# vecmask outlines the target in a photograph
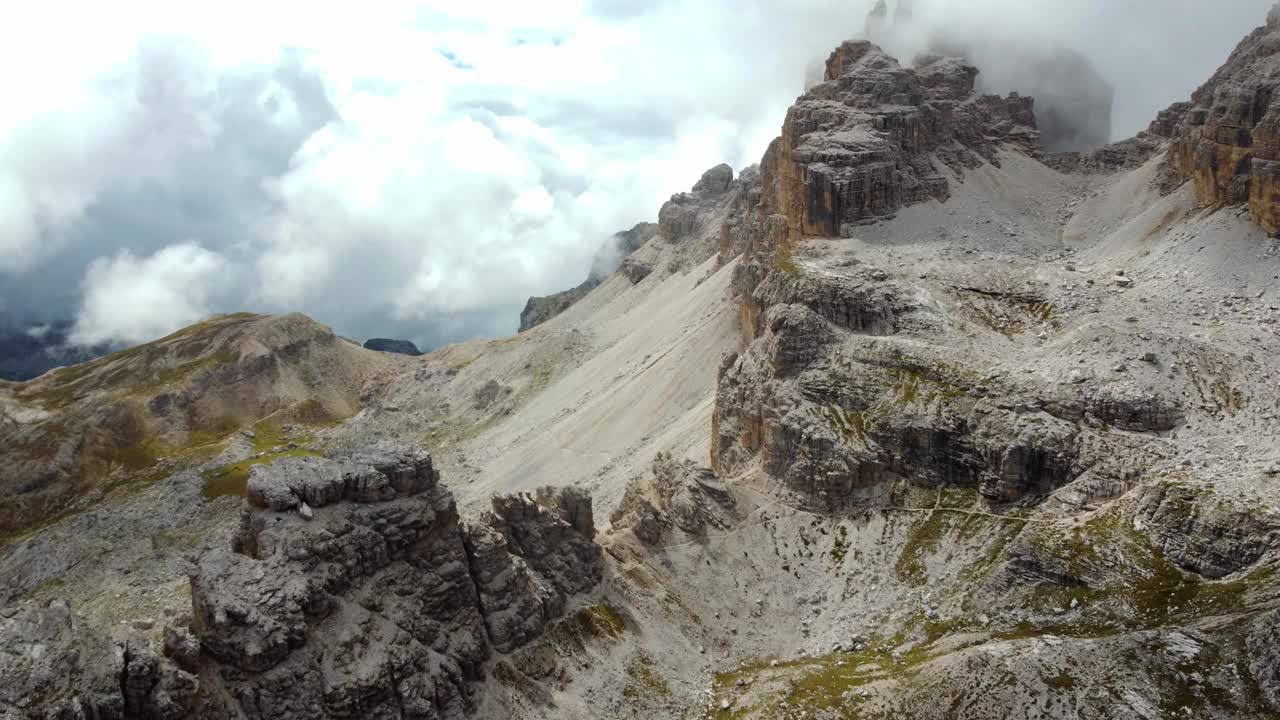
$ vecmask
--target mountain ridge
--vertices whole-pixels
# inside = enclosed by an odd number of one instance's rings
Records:
[[[847,42],[830,54],[825,78],[797,101],[760,164],[735,175],[717,167],[661,208],[657,231],[613,274],[540,325],[513,337],[459,344],[416,358],[367,353],[300,318],[224,320],[254,326],[234,364],[313,370],[319,386],[265,383],[285,410],[342,376],[341,411],[233,432],[223,453],[0,547],[7,653],[0,653],[4,717],[83,715],[306,717],[836,717],[1265,718],[1280,712],[1280,455],[1268,440],[1280,428],[1275,291],[1280,258],[1247,199],[1205,207],[1198,178],[1172,175],[1168,161],[1204,127],[1166,112],[1147,135],[1088,154],[1040,154],[1031,98],[977,95],[973,65],[935,56],[907,69],[868,42]],[[77,677],[76,637],[92,657],[107,657],[103,701],[90,712],[59,679]],[[60,391],[74,408],[95,398],[67,376],[3,391],[28,412],[57,410],[34,395]],[[241,497],[203,495],[213,469],[249,462]],[[564,542],[599,556],[600,566],[555,564]],[[203,331],[204,346],[163,366],[174,369],[225,350]],[[428,510],[437,474],[450,484],[452,511]],[[1275,50],[1277,9],[1247,47]],[[219,393],[224,375],[207,372],[179,384]],[[1223,78],[1259,62],[1250,52],[1233,55]],[[126,366],[128,383],[154,373],[141,361]],[[433,550],[459,526],[468,540]],[[121,357],[88,371],[103,381]],[[481,600],[454,602],[466,586]]]

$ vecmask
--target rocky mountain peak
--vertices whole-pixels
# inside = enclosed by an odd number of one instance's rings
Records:
[[[973,93],[978,70],[960,59],[926,56],[915,69],[906,68],[869,41],[846,41],[827,59],[825,81],[813,87],[789,109],[780,140],[771,147],[764,163],[765,213],[779,211],[786,218],[790,238],[846,235],[855,224],[894,213],[898,208],[930,198],[943,199],[948,195],[948,181],[934,168],[934,158],[958,172],[985,162],[998,163],[997,148],[1006,143],[1031,152],[1038,142],[1032,99],[1011,94],[1008,98]]]
[[[734,172],[731,166],[722,163],[706,171],[692,188],[692,192],[696,195],[713,197],[724,193],[728,191],[734,179]]]

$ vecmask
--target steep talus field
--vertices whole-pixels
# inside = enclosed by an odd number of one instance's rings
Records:
[[[869,42],[845,42],[830,55],[823,78],[796,101],[758,167],[717,167],[626,237],[614,271],[558,296],[531,299],[519,336],[459,344],[417,357],[368,352],[302,317],[221,317],[144,347],[0,389],[9,473],[3,477],[8,539],[0,551],[0,718],[778,718],[1049,719],[1274,718],[1280,709],[1280,253],[1268,180],[1280,8],[1191,100],[1166,111],[1139,137],[1090,151],[1042,154],[1033,98],[983,95],[975,66],[935,54],[904,65]]]

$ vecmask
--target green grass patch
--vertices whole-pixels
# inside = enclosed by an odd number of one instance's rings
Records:
[[[1057,675],[1049,676],[1042,675],[1041,680],[1047,687],[1055,690],[1064,692],[1074,690],[1076,686],[1075,679],[1066,670],[1062,670]]]
[[[257,465],[268,465],[282,458],[289,457],[321,456],[320,452],[304,447],[300,447],[250,458],[215,469],[206,473],[205,480],[204,497],[211,501],[221,497],[231,495],[243,497],[247,496],[247,487],[250,470]]]
[[[908,533],[908,538],[902,549],[895,567],[895,573],[900,582],[912,586],[920,586],[928,580],[924,557],[934,552],[944,536],[951,527],[953,518],[949,512],[930,512],[923,518],[913,523]]]
[[[848,534],[847,528],[843,525],[837,527],[832,547],[831,554],[834,565],[838,567],[842,565],[849,549],[850,545],[847,538]]]
[[[774,254],[772,260],[772,267],[777,270],[792,275],[796,275],[800,273],[800,269],[795,261],[790,249],[784,243]]]
[[[626,632],[626,623],[619,611],[607,602],[601,601],[584,607],[578,611],[577,616],[578,623],[593,636],[602,637],[620,638]]]
[[[642,655],[634,658],[626,665],[626,672],[631,681],[623,688],[622,695],[629,700],[639,700],[650,697],[667,697],[671,695],[671,689],[664,679],[655,673],[653,661],[647,657]]]

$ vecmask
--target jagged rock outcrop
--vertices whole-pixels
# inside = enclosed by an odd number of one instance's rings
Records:
[[[637,478],[629,483],[622,501],[610,517],[611,525],[615,530],[629,529],[644,542],[651,545],[657,545],[669,531],[675,529],[691,536],[703,536],[708,528],[724,528],[730,525],[734,509],[734,502],[724,485],[709,469],[700,467],[691,461],[675,459],[670,453],[661,453],[654,459],[651,475]]]
[[[1184,570],[1208,578],[1217,580],[1251,567],[1269,553],[1280,547],[1280,537],[1274,524],[1245,508],[1231,506],[1215,500],[1210,494],[1187,485],[1165,483],[1142,488],[1135,500],[1138,522],[1168,559]]]
[[[1035,98],[1035,116],[1043,149],[1052,152],[1088,152],[1109,142],[1111,137],[1114,90],[1090,60],[1075,50],[1018,34],[967,26],[959,29],[931,22],[931,17],[916,18],[909,0],[898,0],[890,23],[886,3],[878,2],[868,14],[864,37],[891,52],[916,52],[922,37],[926,40],[927,54],[955,57],[980,69],[976,89],[981,95],[1015,93]]]
[[[660,210],[658,227],[660,236],[668,243],[679,243],[697,232],[700,228],[705,205],[712,203],[729,193],[734,183],[734,171],[729,165],[721,164],[707,170],[693,187],[691,192],[675,194]]]
[[[596,543],[590,497],[578,490],[542,489],[536,496],[494,497],[493,510],[471,525],[463,523],[428,454],[390,446],[377,446],[316,457],[285,458],[251,473],[249,503],[231,546],[205,552],[191,577],[191,626],[167,625],[162,650],[142,638],[117,643],[82,625],[64,601],[33,610],[9,610],[0,623],[0,718],[182,718],[186,717],[307,718],[374,717],[462,718],[474,710],[490,656],[517,650],[540,636],[566,611],[572,598],[595,588],[603,576],[603,555]]]
[[[553,318],[562,313],[582,298],[600,283],[597,281],[588,280],[577,287],[547,296],[536,296],[530,297],[520,315],[520,333],[529,330]]]
[[[1246,645],[1250,658],[1250,669],[1272,710],[1280,713],[1280,611],[1273,610],[1259,618],[1247,637]],[[1280,6],[1272,12],[1272,19],[1280,18]]]
[[[934,40],[935,51],[963,57],[983,71],[978,80],[978,91],[990,93],[1016,92],[1036,98],[1034,110],[1042,148],[1048,152],[1089,152],[1111,141],[1114,90],[1088,58],[1071,49],[993,35],[961,40],[948,38],[944,36]]]
[[[55,600],[46,607],[15,612],[9,618],[0,618],[0,717],[6,720],[30,719],[95,718],[102,720],[145,718],[172,720],[191,717],[199,682],[194,674],[163,659],[146,640],[113,641],[97,629],[86,626],[62,600]]]
[[[1163,138],[1150,132],[1142,132],[1133,138],[1109,144],[1088,152],[1077,152],[1073,151],[1052,153],[1046,153],[1041,157],[1045,164],[1063,173],[1101,174],[1134,169],[1143,165],[1165,149],[1165,142]]]
[[[904,68],[872,43],[848,41],[828,57],[823,82],[809,89],[788,111],[781,136],[770,145],[758,169],[740,179],[743,189],[721,228],[720,263],[740,255],[744,258],[733,279],[736,292],[744,299],[741,321],[746,335],[754,338],[764,308],[752,300],[757,287],[771,271],[791,272],[790,250],[804,237],[847,237],[856,226],[892,216],[900,207],[933,199],[943,201],[949,196],[949,183],[936,168],[942,163],[958,174],[985,162],[998,164],[997,149],[1003,145],[1034,152],[1038,141],[1032,98],[1011,95],[1007,98],[975,95],[977,69],[954,58],[931,56],[918,59],[915,69]]]
[[[1214,76],[1192,94],[1191,103],[1175,105],[1153,123],[1153,129],[1172,137],[1168,158],[1170,181],[1165,187],[1192,180],[1202,205],[1247,204],[1253,219],[1272,235],[1280,235],[1280,91],[1280,14],[1273,8],[1266,23],[1244,39]]]
[[[737,474],[757,462],[802,504],[822,511],[884,500],[878,494],[900,477],[926,485],[971,487],[995,506],[1047,495],[1087,472],[1099,488],[1128,487],[1141,463],[1145,439],[1108,437],[1108,425],[1143,432],[1166,432],[1181,420],[1177,405],[1146,386],[1112,384],[1091,394],[1062,396],[1053,387],[1005,387],[999,392],[1024,396],[993,408],[987,397],[996,391],[973,370],[957,363],[945,353],[918,355],[919,348],[896,338],[944,331],[947,311],[923,289],[852,256],[808,257],[802,263],[793,255],[803,238],[849,235],[854,224],[892,213],[907,203],[949,197],[948,183],[935,168],[944,163],[958,173],[984,162],[998,162],[997,147],[1035,155],[1035,133],[1029,98],[974,97],[975,69],[951,58],[929,58],[907,71],[868,43],[844,43],[828,60],[827,82],[809,91],[789,112],[783,136],[765,153],[757,205],[729,216],[722,247],[743,251],[733,285],[739,294],[743,351],[727,358],[721,368],[713,423],[712,466],[722,476]],[[1142,141],[1100,153],[1095,163],[1135,163],[1159,143]],[[1035,296],[959,288],[1043,314],[1046,305]]]
[[[570,596],[592,589],[602,576],[601,549],[579,530],[590,517],[590,499],[571,492],[545,492],[548,509],[528,497],[494,498],[494,509],[472,527],[461,524],[452,496],[441,484],[428,455],[391,448],[373,448],[322,458],[288,458],[252,471],[249,490],[252,509],[245,512],[235,547],[206,554],[192,580],[193,630],[204,656],[210,659],[240,710],[250,717],[317,717],[378,716],[461,717],[475,706],[475,685],[491,652],[509,652],[529,642],[564,611]],[[567,513],[577,526],[560,518]]]
[[[811,236],[832,237],[846,236],[857,223],[891,215],[900,207],[930,199],[943,200],[948,196],[948,182],[933,166],[934,158],[959,172],[983,162],[997,162],[996,149],[1002,142],[1031,149],[1038,139],[1031,97],[976,96],[974,90],[978,69],[953,58],[935,56],[918,59],[916,69],[906,69],[869,42],[845,42],[827,60],[824,82],[810,90],[789,109],[781,137],[771,146],[762,165],[762,210],[785,217],[788,242]]]
[[[651,223],[639,223],[632,228],[615,234],[605,241],[594,257],[588,278],[577,287],[548,296],[530,297],[521,313],[520,333],[541,324],[562,313],[592,290],[622,266],[627,259],[657,233],[657,227]],[[634,284],[643,279],[643,275],[638,277],[624,268],[624,273]]]
[[[411,356],[420,356],[422,353],[415,344],[407,340],[380,338],[373,338],[368,340],[364,343],[363,347],[367,349],[382,352],[386,352]]]

